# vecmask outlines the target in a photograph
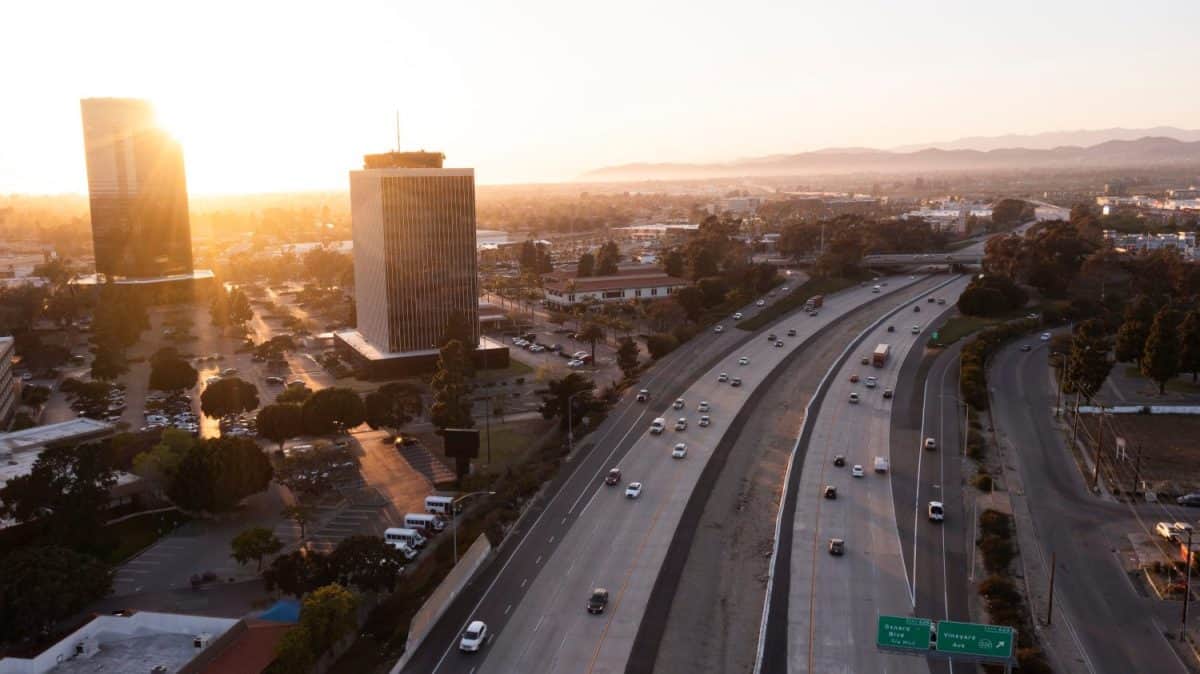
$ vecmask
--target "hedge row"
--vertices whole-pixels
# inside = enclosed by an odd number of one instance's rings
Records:
[[[1011,515],[992,509],[987,509],[980,514],[978,544],[986,570],[990,575],[979,584],[979,593],[984,598],[991,623],[1013,627],[1018,632],[1017,657],[1021,672],[1048,673],[1052,671],[1041,650],[1036,644],[1029,611],[1010,573],[1009,567],[1015,555],[1012,539],[1013,531],[1013,519]],[[990,671],[1002,671],[990,666],[984,669]]]
[[[1016,321],[993,327],[979,333],[963,348],[961,356],[960,389],[964,400],[977,410],[985,410],[988,406],[986,371],[986,364],[991,355],[1007,341],[1035,330],[1040,326],[1036,319],[1022,319]]]

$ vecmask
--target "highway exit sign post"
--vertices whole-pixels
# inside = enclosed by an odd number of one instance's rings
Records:
[[[877,624],[877,646],[881,648],[928,651],[931,647],[932,621],[928,619],[896,616],[880,615]]]
[[[938,621],[937,626],[937,651],[953,654],[961,654],[1000,659],[1009,659],[1013,656],[1015,632],[1011,627],[949,621]]]
[[[1006,672],[1014,663],[1013,657],[1017,632],[1010,627],[984,624],[949,621],[934,621],[925,618],[879,615],[877,625],[876,645],[879,649],[911,655],[946,658],[957,661],[969,661],[1006,665]]]

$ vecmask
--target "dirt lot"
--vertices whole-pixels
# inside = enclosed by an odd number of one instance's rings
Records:
[[[1140,479],[1147,481],[1149,487],[1165,497],[1200,490],[1200,416],[1172,415],[1109,415],[1105,417],[1102,456],[1105,473],[1110,481],[1123,489],[1129,489],[1140,468]],[[1081,419],[1081,433],[1093,448],[1097,436],[1098,416],[1085,414]],[[1123,460],[1115,456],[1115,436],[1125,439],[1127,457]],[[1141,453],[1140,464],[1137,459],[1139,449]]]

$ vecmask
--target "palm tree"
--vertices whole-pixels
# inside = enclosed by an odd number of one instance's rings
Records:
[[[597,322],[589,322],[583,326],[579,334],[581,340],[589,342],[591,346],[592,363],[595,364],[595,354],[596,342],[605,339],[605,331]]]

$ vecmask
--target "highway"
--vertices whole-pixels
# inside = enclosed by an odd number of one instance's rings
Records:
[[[790,541],[780,540],[779,564],[788,564],[788,574],[775,577],[786,606],[786,641],[766,644],[768,653],[781,646],[786,649],[786,663],[769,655],[762,671],[813,672],[928,672],[927,664],[919,658],[881,654],[873,647],[877,614],[912,615],[913,599],[896,524],[898,512],[893,498],[893,475],[872,470],[875,456],[891,457],[892,400],[883,398],[882,390],[895,387],[908,352],[926,339],[925,328],[952,305],[924,304],[919,315],[906,304],[870,331],[831,372],[828,387],[797,452],[803,454],[793,517],[783,525],[791,529]],[[884,368],[859,363],[879,343],[889,343],[893,353]],[[962,276],[933,295],[956,298],[968,281]],[[845,556],[830,555],[827,547],[832,537],[846,540]],[[823,489],[827,484],[837,488],[837,499],[824,498]],[[880,384],[874,389],[865,386],[866,376],[877,376]],[[857,464],[865,469],[865,477],[852,477],[851,467]],[[845,456],[845,467],[834,466],[834,456]],[[849,403],[851,393],[859,394],[861,403]],[[920,451],[914,446],[906,449],[911,453]],[[768,629],[768,636],[781,633]],[[850,381],[856,374],[862,381]]]
[[[892,484],[898,531],[915,601],[914,615],[931,619],[971,621],[968,610],[970,558],[970,551],[974,544],[970,535],[977,513],[963,499],[963,466],[965,446],[965,408],[959,400],[958,381],[959,355],[964,344],[964,339],[944,350],[924,353],[914,350],[902,367],[892,422]],[[928,501],[943,501],[947,518],[941,523],[928,521],[926,509]],[[929,660],[931,672],[954,672],[953,664],[942,660]],[[937,443],[937,450],[922,450],[923,439],[932,437]],[[924,341],[932,330],[932,325],[922,336]],[[953,302],[958,298],[948,296],[946,301]],[[958,671],[975,671],[969,666]]]
[[[1191,521],[1194,515],[1175,505],[1118,503],[1093,496],[1067,448],[1065,437],[1052,418],[1057,393],[1048,363],[1048,343],[1032,339],[1015,341],[995,355],[989,368],[989,386],[992,392],[991,409],[998,439],[1010,460],[1017,464],[1031,512],[1038,550],[1022,549],[1022,555],[1037,555],[1045,566],[1056,557],[1055,624],[1065,626],[1078,651],[1073,657],[1082,660],[1082,670],[1104,674],[1126,674],[1130,672],[1180,673],[1188,671],[1164,637],[1164,632],[1179,629],[1179,602],[1155,600],[1137,592],[1122,567],[1116,547],[1128,533],[1152,527],[1155,520]],[[1022,343],[1034,345],[1030,352],[1019,351]],[[1034,611],[1044,613],[1045,605],[1036,605]]]
[[[589,440],[595,448],[581,450],[550,488],[553,497],[526,515],[491,567],[466,589],[407,667],[405,671],[496,671],[615,670],[624,668],[650,591],[680,515],[705,462],[743,402],[763,378],[806,338],[850,309],[918,281],[894,279],[877,295],[864,285],[827,298],[818,318],[798,313],[777,330],[787,348],[770,346],[763,335],[771,329],[749,334],[728,327],[723,335],[702,335],[659,363],[642,384],[654,395],[649,406],[623,401]],[[494,635],[482,653],[464,656],[456,651],[457,634],[470,618],[486,620]],[[657,416],[689,418],[689,429],[656,437],[646,434],[650,420]],[[608,587],[613,599],[604,616],[589,616],[582,607],[593,586]],[[620,489],[603,487],[602,475],[616,464],[626,473]],[[698,428],[696,406],[701,399],[711,402],[713,426]],[[647,485],[640,500],[626,500],[622,495],[624,484],[637,478]],[[739,389],[715,381],[720,370],[745,380]],[[671,459],[670,447],[679,440],[688,443],[687,459]],[[680,392],[688,402],[684,412],[667,409]],[[745,367],[735,363],[742,354],[751,360]],[[798,336],[785,337],[786,327],[795,327]]]

